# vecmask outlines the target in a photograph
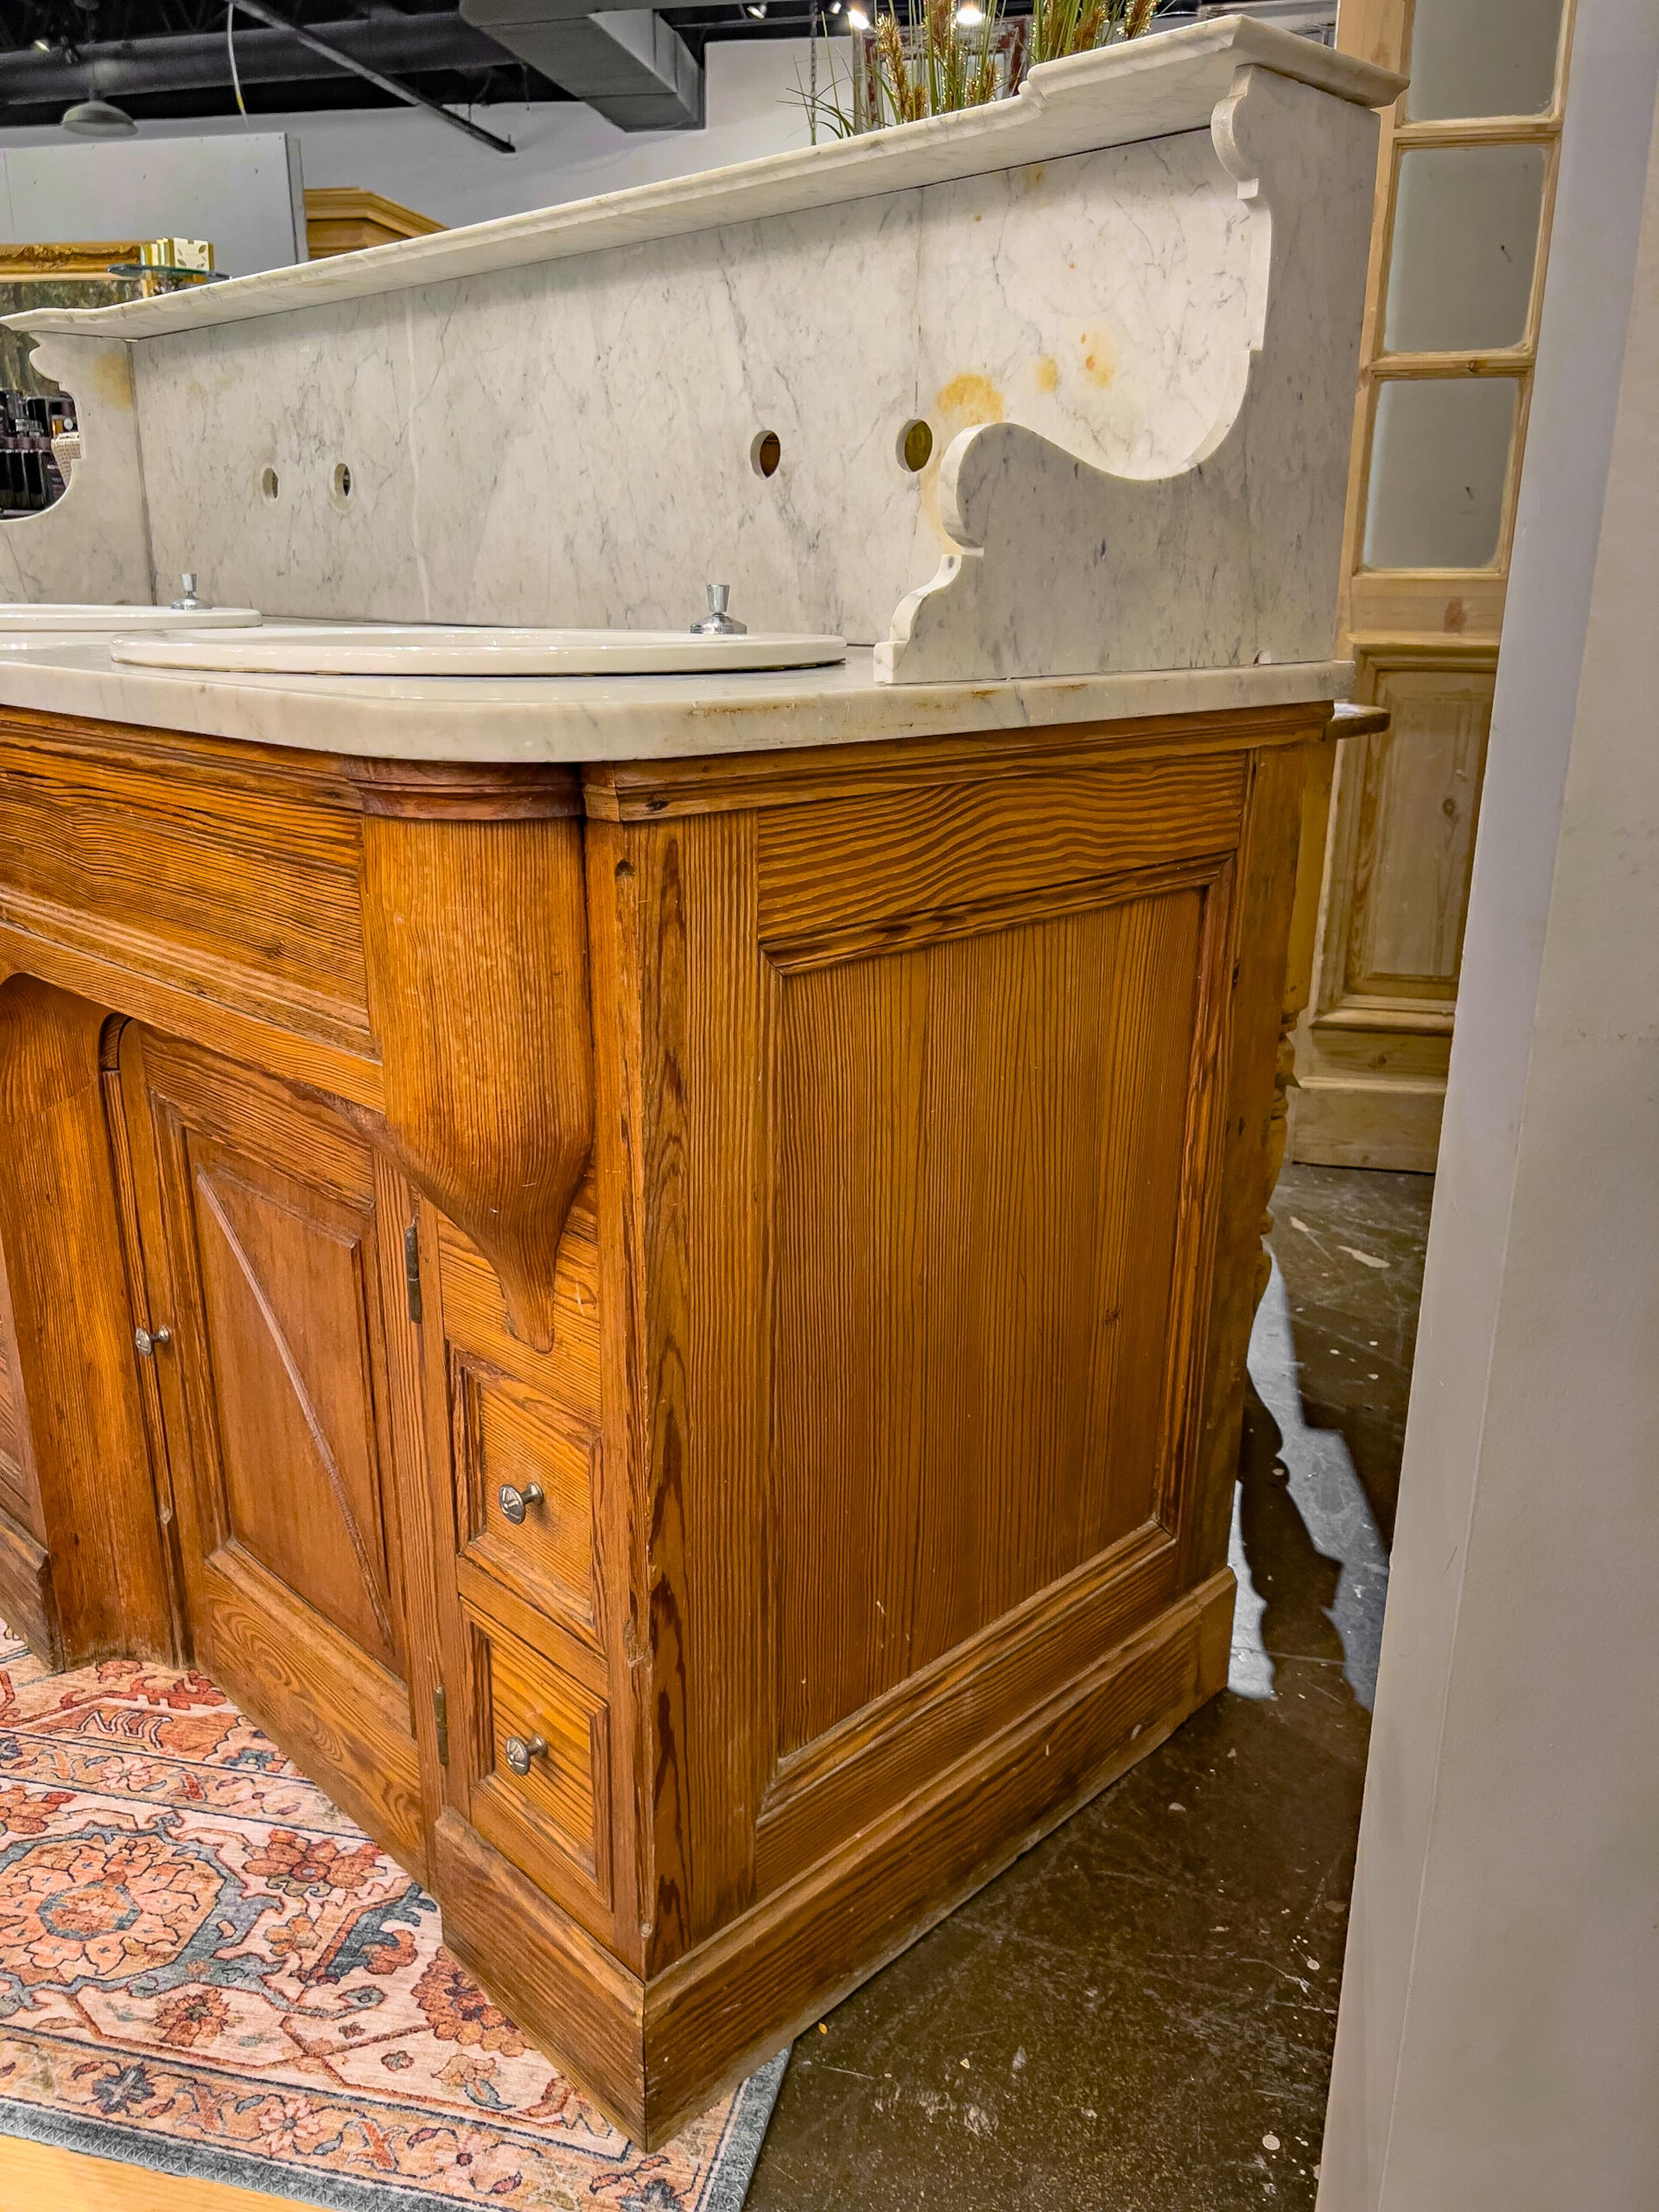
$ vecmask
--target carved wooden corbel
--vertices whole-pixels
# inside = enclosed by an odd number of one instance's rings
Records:
[[[555,1264],[559,1239],[592,1147],[592,1048],[580,783],[571,771],[410,765],[362,760],[348,764],[363,809],[362,895],[370,1017],[383,1061],[386,1140],[418,1189],[477,1244],[499,1275],[514,1331],[541,1352],[553,1346]]]

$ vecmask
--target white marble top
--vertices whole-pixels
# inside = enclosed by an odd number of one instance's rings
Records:
[[[1254,63],[1364,108],[1384,106],[1400,94],[1402,78],[1251,17],[1227,16],[1036,66],[1014,99],[862,136],[206,287],[104,308],[38,310],[4,319],[12,328],[133,340],[331,304],[838,204],[1205,128],[1239,67]]]
[[[298,749],[376,758],[492,763],[618,761],[762,750],[1334,700],[1347,696],[1352,664],[1331,662],[964,684],[877,684],[870,650],[852,650],[842,666],[720,676],[483,679],[201,675],[116,665],[107,640],[40,635],[0,645],[0,705]]]

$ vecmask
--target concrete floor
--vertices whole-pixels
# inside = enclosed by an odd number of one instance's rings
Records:
[[[1291,1167],[1276,1193],[1275,1278],[1258,1320],[1233,1553],[1241,1583],[1230,1687],[1154,1753],[798,2042],[748,2199],[755,2212],[1231,2212],[1262,2204],[1302,2212],[1312,2208],[1431,1184],[1424,1177]]]

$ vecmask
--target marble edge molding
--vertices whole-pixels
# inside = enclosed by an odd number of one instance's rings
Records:
[[[220,324],[324,307],[475,275],[944,182],[981,173],[1206,127],[1236,68],[1254,63],[1358,106],[1382,107],[1399,97],[1404,78],[1255,18],[1231,15],[1036,66],[1013,100],[852,137],[171,295],[95,309],[40,309],[0,319],[20,331],[138,340]]]
[[[855,652],[843,669],[726,678],[380,679],[276,677],[228,677],[116,669],[85,639],[77,655],[47,658],[48,647],[0,665],[0,712],[9,708],[167,732],[364,758],[550,763],[680,757],[1170,715],[1345,699],[1353,679],[1353,663],[1340,660],[879,687],[867,647]]]

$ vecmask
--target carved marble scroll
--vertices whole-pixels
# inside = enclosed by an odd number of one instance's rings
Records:
[[[1154,480],[1112,475],[1015,422],[964,430],[946,452],[939,483],[940,520],[956,545],[932,580],[901,601],[876,663],[882,681],[915,683],[1323,659],[1331,651],[1377,123],[1370,112],[1254,66],[1241,68],[1212,118],[1213,146],[1249,213],[1252,340],[1246,369],[1215,424],[1181,471]]]
[[[75,398],[84,457],[59,501],[41,514],[12,520],[0,530],[0,599],[149,605],[155,600],[131,349],[121,339],[55,336],[37,341],[33,366]]]

